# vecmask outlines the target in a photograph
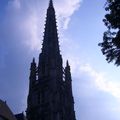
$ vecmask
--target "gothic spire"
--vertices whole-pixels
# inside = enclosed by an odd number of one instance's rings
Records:
[[[55,12],[53,4],[53,2],[54,1],[50,0],[48,9],[47,10],[47,15],[46,19],[45,28],[44,36],[43,40],[42,53],[47,54],[52,54],[56,55],[60,53],[59,50],[59,48],[58,35],[57,30],[56,19]]]
[[[62,56],[60,53],[59,46],[57,29],[55,12],[52,0],[49,0],[49,5],[47,11],[45,27],[44,35],[43,40],[42,51],[39,56],[38,65],[36,66],[35,60],[34,58],[31,64],[30,75],[30,81],[29,90],[27,112],[26,110],[28,120],[76,120],[74,116],[75,116],[74,109],[74,103],[72,93],[72,85],[70,67],[68,61],[67,61],[65,69],[63,67],[63,63]]]

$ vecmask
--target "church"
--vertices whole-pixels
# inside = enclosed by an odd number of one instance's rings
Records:
[[[36,62],[34,57],[31,64],[29,82],[29,92],[27,102],[27,108],[26,112],[27,118],[29,120],[76,120],[74,108],[74,100],[72,90],[72,80],[71,75],[69,62],[67,60],[66,62],[66,66],[67,67],[63,68],[63,61],[62,56],[60,52],[57,29],[55,11],[52,0],[50,0],[48,9],[47,10],[47,15],[46,19],[44,35],[41,53],[39,55],[39,61],[37,66]]]
[[[27,101],[26,118],[23,113],[22,113],[15,115],[13,114],[5,102],[1,101],[0,102],[0,113],[0,120],[76,120],[74,106],[74,100],[72,90],[72,80],[71,75],[70,66],[68,61],[66,61],[66,66],[67,67],[63,68],[63,61],[62,56],[60,53],[59,43],[58,38],[58,33],[57,29],[55,11],[52,0],[49,1],[49,6],[48,6],[46,19],[45,28],[42,47],[41,53],[39,54],[39,58],[38,63],[37,65],[34,57],[30,67],[29,86],[29,91]]]

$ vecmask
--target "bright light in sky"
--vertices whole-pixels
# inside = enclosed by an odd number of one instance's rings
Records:
[[[105,58],[102,54],[98,45],[98,43],[102,41],[103,33],[106,29],[102,20],[105,14],[104,6],[105,0],[54,0],[54,5],[56,10],[56,14],[57,20],[59,37],[61,53],[65,62],[68,59],[70,63],[71,67],[73,82],[73,90],[75,101],[75,107],[77,120],[120,120],[120,88],[119,73],[120,69],[112,64],[108,64],[105,60]],[[8,104],[12,109],[15,113],[25,111],[27,99],[29,80],[29,71],[30,63],[35,55],[37,61],[39,55],[43,37],[44,28],[46,12],[49,0],[0,0],[0,64],[0,85],[2,85],[0,88],[0,98],[7,101]]]

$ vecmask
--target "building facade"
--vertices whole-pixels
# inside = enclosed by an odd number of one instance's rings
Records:
[[[52,0],[50,0],[48,9],[47,10],[47,14],[45,28],[44,37],[43,39],[42,50],[39,56],[39,60],[38,65],[36,63],[34,58],[31,64],[29,82],[29,90],[27,102],[27,108],[26,112],[28,120],[76,120],[75,116],[74,105],[74,101],[72,91],[72,82],[70,68],[68,61],[66,62],[66,66],[67,67],[63,68],[63,62],[62,57],[60,53],[58,37],[57,29],[55,12]]]

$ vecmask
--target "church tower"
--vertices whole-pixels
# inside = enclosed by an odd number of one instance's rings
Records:
[[[76,120],[75,115],[74,106],[74,102],[72,92],[72,83],[70,68],[68,61],[67,61],[65,69],[63,67],[62,57],[60,53],[58,37],[57,29],[55,12],[52,0],[50,0],[48,9],[47,10],[47,16],[46,20],[45,29],[42,47],[42,51],[39,56],[39,61],[37,66],[34,57],[33,60],[31,64],[29,82],[29,90],[27,102],[27,108],[26,112],[28,120]]]

